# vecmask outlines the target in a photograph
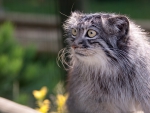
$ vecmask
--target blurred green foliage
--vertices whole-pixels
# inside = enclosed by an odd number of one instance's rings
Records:
[[[130,18],[145,19],[150,19],[150,13],[149,15],[150,6],[149,8],[150,0],[84,0],[83,4],[85,9],[84,12],[113,12],[123,14],[127,14],[125,15],[132,17]],[[59,1],[57,0],[3,0],[3,6],[4,10],[8,11],[30,13],[47,14],[57,14],[61,11],[58,11]],[[73,8],[74,4],[77,5],[78,5],[76,1],[76,0],[73,1],[72,6]],[[70,11],[71,13],[71,8]],[[64,13],[66,12],[61,12]]]
[[[19,12],[30,13],[45,14],[55,14],[56,12],[56,1],[54,0],[3,0],[3,5],[2,3],[4,10],[12,12]]]
[[[91,0],[93,1],[89,0],[88,0],[86,10],[88,12],[109,12],[113,13],[124,14],[132,18],[139,19],[150,19],[150,14],[149,9],[150,11],[149,3],[150,5],[150,0]]]
[[[47,86],[49,90],[49,93],[53,93],[53,90],[56,85],[63,77],[62,75],[63,75],[62,71],[58,67],[56,63],[56,55],[49,54],[47,53],[43,54],[37,53],[36,48],[35,48],[31,46],[27,48],[23,48],[15,39],[13,35],[13,25],[9,22],[7,22],[0,26],[0,87],[1,91],[0,92],[0,96],[11,99],[20,103],[25,104],[32,105],[30,104],[33,98],[32,94],[32,90],[41,88],[43,86]]]
[[[23,57],[22,59],[24,52],[23,53],[22,48],[19,48],[19,45],[16,45],[15,40],[14,42],[12,36],[13,32],[13,28],[11,24],[9,23],[5,23],[7,24],[3,24],[0,28],[0,82],[1,80],[0,85],[0,90],[1,88],[0,94],[5,96],[5,95],[9,94],[9,91],[12,91],[12,83],[15,78],[16,78],[19,73],[19,71],[20,71],[23,64]]]

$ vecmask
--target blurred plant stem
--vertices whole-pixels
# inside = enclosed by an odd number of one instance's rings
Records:
[[[17,99],[19,95],[19,81],[18,80],[14,80],[13,83],[13,100]]]

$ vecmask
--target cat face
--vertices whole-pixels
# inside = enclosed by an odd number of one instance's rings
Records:
[[[70,48],[71,47],[72,48],[72,52],[74,56],[78,58],[83,60],[90,57],[90,58],[93,57],[106,59],[107,58],[115,59],[115,57],[114,57],[117,51],[114,50],[121,50],[125,51],[127,48],[128,39],[129,27],[129,23],[128,19],[124,16],[117,15],[113,14],[97,13],[93,14],[83,14],[75,12],[74,12],[66,22],[64,25],[64,28],[68,38],[66,40]]]

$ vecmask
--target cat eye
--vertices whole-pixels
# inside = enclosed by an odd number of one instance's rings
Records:
[[[89,36],[87,37],[94,38],[92,37],[96,36],[97,32],[93,30],[88,30],[87,35]]]
[[[77,35],[77,30],[76,29],[72,29],[72,35],[75,36]]]

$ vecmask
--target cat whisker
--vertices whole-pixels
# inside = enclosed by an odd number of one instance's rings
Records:
[[[64,61],[64,58],[67,53],[66,48],[64,48],[60,50],[58,54],[57,62],[59,65],[58,61],[60,61],[63,65]],[[60,65],[59,66],[60,68]]]
[[[59,63],[61,56],[62,51],[63,52],[65,48],[61,49],[58,53],[58,55],[56,59],[57,65],[60,67]]]
[[[70,17],[66,15],[61,12],[58,12],[61,14],[65,16],[66,17]]]
[[[74,6],[75,3],[73,3],[71,9],[71,13]]]
[[[66,48],[64,48],[60,50],[58,54],[57,60],[57,64],[60,68],[62,66],[59,65],[59,61],[60,61],[62,65],[65,69],[65,70],[69,70],[67,69],[72,68],[72,65],[68,63],[70,63],[71,62],[67,61],[68,59],[66,58],[71,58],[72,56],[70,52],[70,49]]]

